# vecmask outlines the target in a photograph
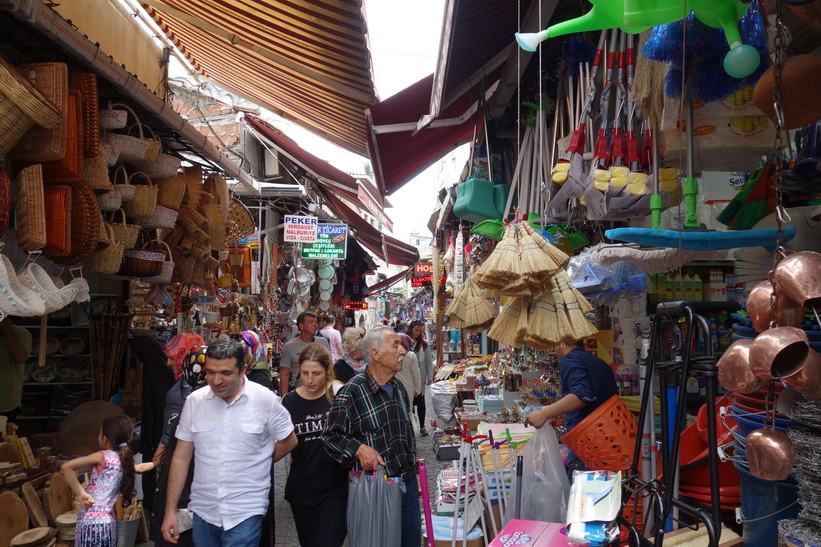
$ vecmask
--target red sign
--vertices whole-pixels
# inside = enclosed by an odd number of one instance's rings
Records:
[[[415,288],[417,287],[432,286],[432,275],[428,274],[428,275],[418,277],[417,278],[415,274],[411,279],[411,286]],[[446,280],[446,275],[442,275],[440,283],[444,284]]]
[[[344,303],[344,309],[349,310],[365,310],[369,309],[368,303],[363,301],[349,301]]]

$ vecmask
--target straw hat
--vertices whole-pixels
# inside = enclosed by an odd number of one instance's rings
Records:
[[[46,310],[45,302],[38,294],[21,283],[16,274],[12,264],[7,256],[0,254],[0,311],[7,315],[22,317],[41,316],[45,314]]]

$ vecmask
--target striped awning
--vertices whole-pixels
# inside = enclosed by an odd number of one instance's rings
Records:
[[[366,128],[365,109],[378,102],[374,87],[362,0],[317,0],[309,2],[290,0],[141,0],[145,9],[196,70],[225,89],[290,119],[346,149],[366,157]]]

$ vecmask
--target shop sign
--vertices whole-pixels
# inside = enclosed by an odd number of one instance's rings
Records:
[[[415,288],[417,287],[432,286],[433,266],[430,261],[420,261],[415,265],[411,281],[411,286]],[[445,277],[443,274],[441,283],[445,283]]]
[[[367,302],[361,301],[349,301],[344,303],[344,310],[368,310],[369,306]]]
[[[318,217],[286,215],[284,218],[284,242],[312,243],[316,242],[318,237],[317,226],[318,228]]]
[[[308,259],[316,259],[341,260],[346,258],[347,238],[348,225],[344,224],[322,224],[317,226],[317,238],[315,242],[303,245],[302,250],[302,257]]]
[[[252,234],[241,238],[234,245],[247,245],[253,248],[259,248],[260,244],[260,233],[261,232],[257,231]]]

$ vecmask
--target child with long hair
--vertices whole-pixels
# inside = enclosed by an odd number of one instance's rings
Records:
[[[121,493],[123,497],[123,506],[128,507],[135,492],[135,476],[133,455],[128,445],[133,435],[133,427],[131,419],[124,415],[109,416],[103,421],[98,441],[102,450],[86,456],[73,459],[62,464],[61,470],[68,483],[81,505],[77,519],[74,547],[116,547],[117,539],[114,505]],[[84,491],[78,480],[75,470],[93,465],[88,485]]]

